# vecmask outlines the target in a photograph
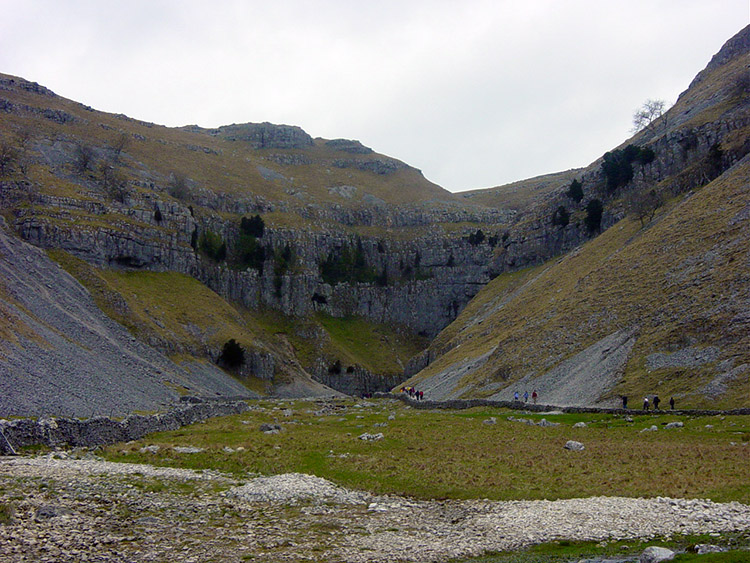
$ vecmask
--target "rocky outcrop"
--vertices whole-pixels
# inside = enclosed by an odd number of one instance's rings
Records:
[[[342,159],[333,161],[333,165],[339,168],[356,168],[362,171],[383,175],[390,174],[409,167],[407,165],[394,159],[379,158],[366,160],[360,159]]]
[[[375,374],[359,366],[352,366],[346,369],[334,369],[323,362],[319,362],[317,368],[313,373],[316,380],[331,388],[339,390],[349,396],[358,397],[368,396],[374,393],[386,392],[403,381],[403,377],[399,375],[388,375]]]
[[[314,144],[312,137],[298,126],[277,125],[265,122],[259,124],[255,123],[237,124],[220,127],[217,131],[217,135],[228,140],[248,143],[255,149],[275,148],[280,149],[296,149],[309,147]]]
[[[326,146],[335,150],[355,154],[369,154],[374,153],[372,149],[363,145],[362,143],[356,140],[338,139],[326,141]]]

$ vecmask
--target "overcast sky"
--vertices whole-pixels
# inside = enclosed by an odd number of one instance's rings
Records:
[[[170,126],[193,124],[210,127],[233,123],[267,121],[300,126],[314,137],[354,139],[422,170],[427,178],[452,191],[492,186],[586,165],[629,137],[633,112],[648,98],[665,99],[670,105],[727,40],[750,22],[749,0],[260,0],[90,0],[0,0],[0,71],[35,81],[62,95],[98,109]]]

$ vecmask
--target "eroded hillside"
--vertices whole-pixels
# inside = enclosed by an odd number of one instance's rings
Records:
[[[544,402],[563,405],[618,404],[623,394],[638,402],[645,395],[674,396],[679,404],[745,406],[750,396],[750,213],[750,130],[747,65],[750,60],[750,27],[726,44],[666,115],[575,177],[583,188],[580,201],[573,200],[570,187],[550,193],[525,214],[530,225],[544,212],[560,218],[559,208],[567,205],[565,230],[587,226],[588,203],[597,197],[605,207],[598,230],[612,224],[602,234],[561,258],[501,276],[491,282],[435,340],[422,358],[422,371],[410,381],[436,398],[461,397],[513,398],[514,393],[537,390]],[[629,153],[635,154],[628,182],[611,183],[604,164]],[[648,162],[637,161],[644,150],[652,151]],[[491,201],[492,193],[474,196]]]

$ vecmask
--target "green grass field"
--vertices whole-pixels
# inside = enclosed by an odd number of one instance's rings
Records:
[[[750,416],[678,417],[670,414],[637,416],[630,423],[622,416],[599,414],[524,414],[500,409],[480,408],[458,411],[412,409],[398,401],[377,400],[370,403],[297,401],[252,403],[253,410],[241,415],[215,419],[171,432],[151,435],[140,441],[107,447],[103,453],[108,460],[226,471],[239,476],[299,472],[317,475],[349,488],[429,499],[552,499],[599,496],[710,498],[715,501],[750,502]],[[560,423],[552,427],[542,427],[509,420],[509,416]],[[278,423],[284,428],[280,434],[265,434],[258,429],[262,423]],[[586,450],[576,453],[562,448],[568,439],[583,442]],[[199,454],[178,454],[172,447],[189,445],[204,448]],[[384,440],[367,442],[357,438],[364,433],[384,433]],[[143,445],[160,445],[157,454],[139,452]],[[666,422],[683,421],[684,428],[664,429]],[[574,422],[587,422],[587,427],[573,428]],[[660,430],[642,432],[654,424]],[[484,423],[494,416],[496,424]]]
[[[638,561],[640,555],[648,546],[657,545],[675,551],[676,555],[672,561],[680,563],[744,563],[748,561],[749,555],[747,548],[750,537],[742,534],[725,534],[719,542],[715,536],[704,535],[698,536],[678,536],[671,538],[662,538],[658,541],[644,539],[628,541],[592,542],[559,541],[537,545],[515,552],[500,553],[467,560],[455,560],[450,563],[561,563],[575,561],[587,561],[592,559],[605,560],[621,560]],[[720,553],[699,554],[693,553],[693,547],[698,544],[718,544],[728,550]]]

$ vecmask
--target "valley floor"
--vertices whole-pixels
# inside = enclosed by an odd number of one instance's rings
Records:
[[[90,562],[203,561],[435,562],[481,555],[488,551],[510,550],[559,539],[596,540],[661,537],[675,534],[750,531],[750,505],[667,498],[598,497],[553,501],[417,500],[395,496],[378,496],[344,489],[317,477],[299,474],[252,478],[244,482],[223,473],[108,462],[97,459],[71,459],[60,453],[34,457],[0,458],[0,551],[4,562]]]

